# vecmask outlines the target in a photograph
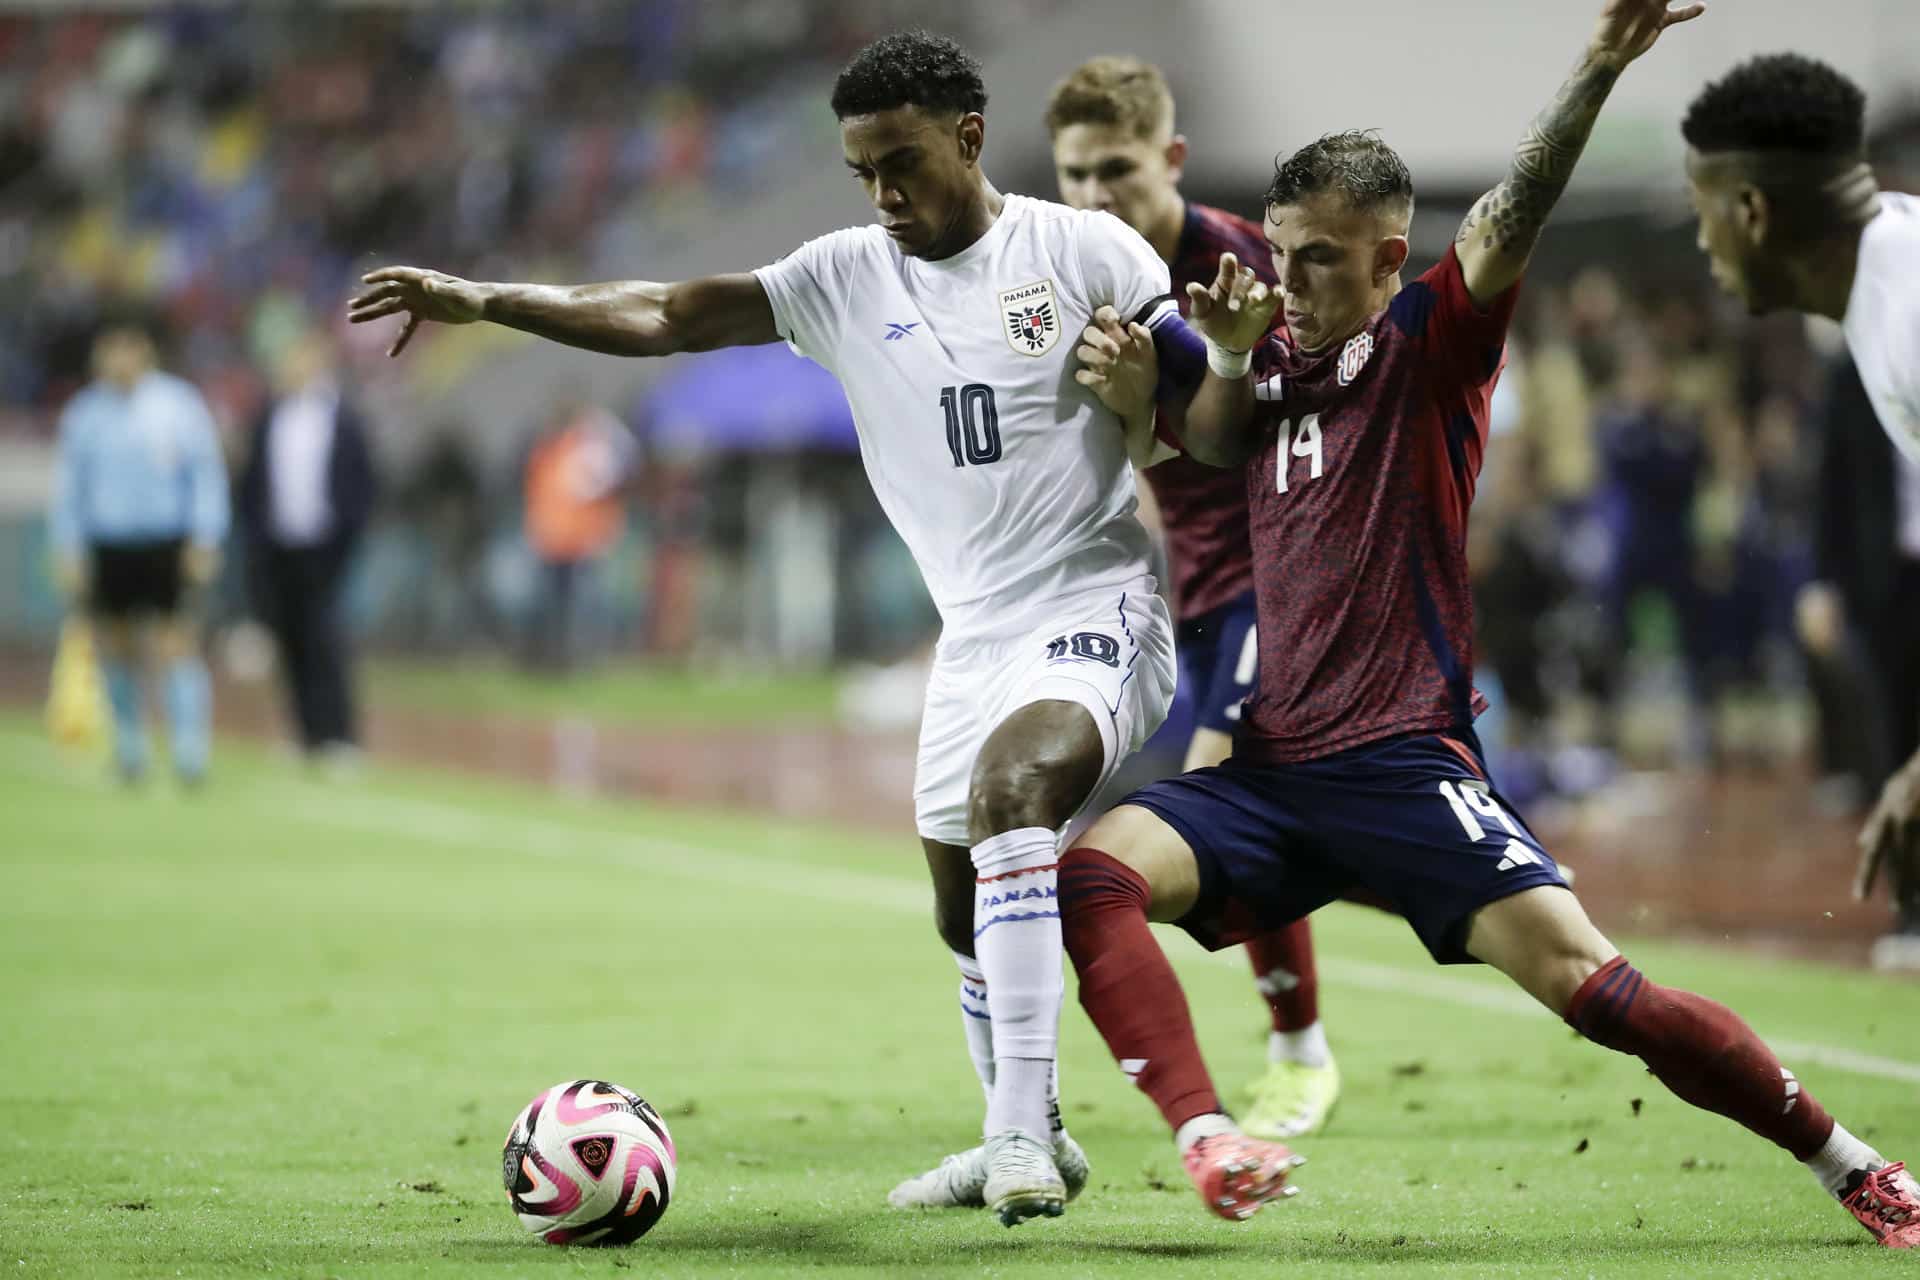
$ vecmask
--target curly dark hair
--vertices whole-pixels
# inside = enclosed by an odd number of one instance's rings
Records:
[[[1706,153],[1734,150],[1792,151],[1819,154],[1858,153],[1864,142],[1864,93],[1854,82],[1822,62],[1792,52],[1754,57],[1705,87],[1692,102],[1681,126],[1684,138],[1695,150]]]
[[[1378,130],[1356,130],[1325,135],[1283,159],[1276,157],[1274,177],[1264,196],[1268,207],[1296,204],[1304,197],[1326,191],[1339,191],[1359,210],[1375,213],[1400,204],[1410,209],[1414,195],[1411,175],[1397,154],[1378,135]]]
[[[910,105],[937,112],[984,112],[988,99],[978,62],[952,39],[916,29],[882,36],[859,51],[838,76],[830,101],[837,118],[876,113]]]

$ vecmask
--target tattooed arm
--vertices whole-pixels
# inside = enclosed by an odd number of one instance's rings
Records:
[[[1695,18],[1705,9],[1699,2],[1669,10],[1667,0],[1608,0],[1592,38],[1578,65],[1547,107],[1534,118],[1514,154],[1507,177],[1477,201],[1459,229],[1455,243],[1465,282],[1474,301],[1485,304],[1519,280],[1548,216],[1568,182],[1604,102],[1624,67],[1647,50],[1666,27]]]

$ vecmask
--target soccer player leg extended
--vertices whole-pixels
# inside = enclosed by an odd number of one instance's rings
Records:
[[[1148,923],[1186,921],[1200,903],[1203,887],[1201,866],[1189,842],[1153,810],[1124,804],[1102,818],[1060,859],[1060,898],[1065,945],[1079,976],[1080,1001],[1121,1067],[1156,1104],[1172,1130],[1186,1168],[1208,1209],[1233,1221],[1249,1217],[1265,1203],[1293,1194],[1287,1178],[1301,1160],[1284,1145],[1244,1135],[1226,1114],[1201,1057],[1184,994]]]
[[[1009,1226],[1029,1216],[1057,1214],[1085,1181],[1085,1161],[1060,1122],[1056,1064],[1063,956],[1057,898],[1058,833],[1121,760],[1158,726],[1173,692],[1171,626],[1157,597],[1117,594],[1111,603],[1005,643],[943,646],[930,681],[916,787],[917,820],[936,888],[939,929],[961,969],[960,1001],[969,1049],[988,1100],[984,1147],[894,1189],[893,1204],[988,1204]],[[969,763],[957,807],[953,775],[956,759]],[[978,749],[969,752],[961,706],[971,714]]]

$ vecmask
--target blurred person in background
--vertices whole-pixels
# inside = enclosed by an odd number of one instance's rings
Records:
[[[310,757],[350,755],[359,743],[352,688],[350,643],[341,608],[342,587],[373,507],[376,485],[365,429],[350,402],[343,397],[331,343],[312,332],[291,342],[277,363],[275,396],[253,429],[251,451],[238,487],[238,506],[255,606],[276,640],[287,695],[301,747]]]
[[[1062,202],[1112,213],[1139,232],[1169,266],[1175,299],[1186,312],[1188,283],[1211,284],[1222,252],[1231,252],[1270,285],[1274,280],[1269,249],[1259,223],[1184,198],[1179,188],[1189,143],[1175,128],[1175,103],[1161,70],[1136,58],[1108,56],[1086,61],[1054,87],[1046,115]],[[1230,755],[1242,704],[1257,682],[1258,654],[1245,477],[1177,455],[1140,471],[1159,513],[1172,577],[1181,683],[1194,697],[1195,726],[1181,768],[1188,770],[1218,765]],[[1317,973],[1308,918],[1250,938],[1245,949],[1270,1017],[1266,1069],[1247,1089],[1251,1104],[1241,1127],[1257,1137],[1281,1139],[1312,1133],[1323,1124],[1339,1096],[1339,1074],[1319,1018]]]
[[[394,609],[395,632],[409,645],[429,649],[457,648],[480,635],[496,646],[509,644],[513,634],[496,607],[489,583],[490,511],[514,499],[497,492],[474,448],[471,428],[450,418],[428,426],[424,444],[392,488],[396,524],[414,536],[418,560],[417,589],[406,593]],[[501,491],[521,483],[517,470],[509,480],[497,482]]]
[[[1603,587],[1607,623],[1614,639],[1607,676],[1609,706],[1617,719],[1629,673],[1626,668],[1636,603],[1650,593],[1665,601],[1675,621],[1692,715],[1683,754],[1696,761],[1706,749],[1703,709],[1706,693],[1699,588],[1696,580],[1694,508],[1707,465],[1707,453],[1698,422],[1672,408],[1672,371],[1663,355],[1648,344],[1635,341],[1622,358],[1617,399],[1601,412],[1595,424],[1602,476],[1598,496],[1601,520],[1611,533],[1612,559]]]
[[[583,653],[580,633],[581,583],[619,542],[626,529],[625,494],[637,468],[637,442],[624,424],[605,408],[568,404],[550,418],[530,448],[523,471],[526,537],[539,562],[539,583],[525,651],[530,665],[556,671],[570,670]]]
[[[1843,358],[1833,371],[1823,425],[1815,534],[1815,579],[1801,591],[1796,610],[1797,628],[1810,655],[1814,690],[1837,734],[1832,746],[1834,771],[1855,777],[1869,794],[1877,794],[1899,764],[1920,751],[1920,462],[1896,449],[1879,422],[1853,360]],[[1908,902],[1902,930],[1911,936],[1916,920]]]
[[[198,607],[216,573],[230,518],[228,482],[215,423],[201,394],[188,382],[159,370],[156,339],[144,320],[116,317],[105,325],[93,343],[93,381],[70,401],[62,415],[49,523],[57,583],[68,600],[93,620],[115,731],[115,763],[122,780],[137,782],[147,769],[142,670],[149,661],[161,667],[170,731],[170,761],[178,777],[191,786],[205,779],[211,747],[211,692],[208,671],[199,650]]]
[[[1691,195],[1699,220],[1698,241],[1719,284],[1758,314],[1784,309],[1822,315],[1838,322],[1880,428],[1907,459],[1920,463],[1920,198],[1881,190],[1865,155],[1865,94],[1850,79],[1824,64],[1794,53],[1753,57],[1699,92],[1682,122]],[[1920,969],[1920,751],[1913,751],[1887,781],[1863,829],[1855,892],[1864,897],[1884,868],[1896,911],[1896,929],[1875,945],[1876,964]],[[1920,631],[1909,614],[1896,645],[1909,653],[1920,646]],[[1913,503],[1901,496],[1895,536],[1904,545]],[[1891,714],[1911,722],[1916,713],[1911,706],[1891,708]],[[1920,1203],[1920,1186],[1909,1177],[1902,1186]],[[1905,583],[1903,608],[1911,608],[1915,592]]]

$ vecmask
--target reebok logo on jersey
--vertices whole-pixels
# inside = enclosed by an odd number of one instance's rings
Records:
[[[1001,292],[999,298],[1009,345],[1018,354],[1033,356],[1045,355],[1058,342],[1060,329],[1051,280],[1043,280]]]
[[[887,322],[887,331],[883,339],[890,342],[913,336],[913,332],[921,322],[913,322],[903,323]]]

